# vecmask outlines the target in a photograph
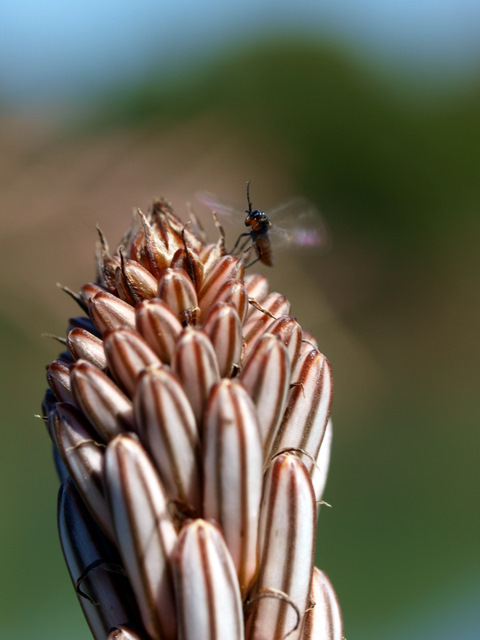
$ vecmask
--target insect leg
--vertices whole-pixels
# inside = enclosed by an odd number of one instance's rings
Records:
[[[251,232],[246,232],[241,234],[240,234],[231,252],[231,254],[235,254],[235,250],[236,251],[241,239],[246,237],[251,238]],[[245,240],[239,249],[239,252],[243,250],[247,243]]]
[[[245,268],[251,267],[252,265],[261,260],[262,256],[261,251],[258,245],[255,245],[255,246],[257,253],[257,257],[253,260],[247,264],[246,263]],[[246,253],[251,250],[252,247],[254,243],[253,242],[252,246],[247,249],[248,250],[243,253]]]

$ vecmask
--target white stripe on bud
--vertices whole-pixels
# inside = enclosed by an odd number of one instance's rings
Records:
[[[186,524],[180,532],[175,557],[175,583],[179,622],[179,640],[240,640],[244,639],[242,604],[234,565],[220,533],[214,525],[204,520],[199,519]]]
[[[92,364],[84,360],[79,360],[71,367],[71,380],[72,388],[76,402],[93,425],[103,441],[107,442],[120,433],[127,431],[135,430],[135,427],[132,402],[125,396],[109,377]]]
[[[201,497],[200,441],[194,414],[186,396],[177,378],[170,372],[160,367],[150,367],[140,375],[135,396],[135,411],[140,437],[155,462],[168,498],[180,503],[188,513],[195,512],[200,513]]]
[[[343,640],[343,621],[339,603],[332,585],[326,574],[316,567],[313,573],[311,595],[312,603],[312,607],[307,613],[305,617],[305,627],[302,640]]]
[[[139,373],[144,369],[152,365],[159,365],[160,361],[154,352],[137,332],[129,329],[117,329],[106,333],[104,337],[104,346],[107,358],[109,368],[114,378],[127,393],[132,398],[136,383]]]
[[[328,360],[318,350],[314,349],[304,358],[297,378],[292,380],[291,388],[283,420],[279,428],[272,448],[271,455],[282,450],[292,448],[300,449],[316,459],[321,445],[330,412],[333,391],[332,384],[331,370]],[[310,472],[314,462],[305,458],[304,462]]]
[[[133,307],[116,296],[105,291],[101,291],[92,298],[89,303],[89,315],[96,328],[103,334],[108,330],[120,328],[126,328],[135,329],[135,313]]]
[[[270,334],[265,334],[258,343],[247,360],[241,372],[240,379],[255,403],[258,415],[264,456],[266,457],[270,450],[275,437],[276,431],[284,412],[290,381],[290,363],[286,348],[278,338]]]
[[[296,455],[283,454],[273,459],[267,471],[260,515],[259,540],[260,563],[258,577],[248,606],[247,637],[251,640],[282,640],[288,636],[289,640],[295,640],[301,637],[304,614],[309,605],[309,601],[315,544],[316,508],[312,484],[306,468]]]
[[[115,538],[107,504],[105,498],[103,482],[104,446],[97,439],[97,435],[90,426],[79,411],[70,405],[59,402],[48,417],[49,431],[59,453],[80,494],[94,516],[110,539],[114,540]]]
[[[172,362],[172,370],[181,382],[192,407],[198,424],[201,425],[204,407],[212,387],[220,378],[216,356],[211,342],[206,333],[199,329],[187,328],[179,337]]]
[[[118,545],[139,606],[144,626],[152,637],[172,640],[176,638],[176,617],[170,561],[177,537],[176,531],[168,511],[168,502],[156,472],[148,456],[138,441],[129,436],[121,435],[112,440],[107,448],[105,459],[105,481]]]
[[[324,489],[326,484],[330,460],[330,456],[333,430],[332,427],[332,422],[329,418],[325,431],[325,432],[316,461],[316,463],[313,467],[311,473],[312,482],[316,498],[317,504],[319,507],[323,496]]]
[[[136,623],[138,616],[133,594],[116,549],[104,536],[92,518],[71,482],[67,480],[60,489],[58,504],[58,528],[63,552],[79,601],[95,640],[104,640],[109,630],[114,626],[127,622]]]
[[[245,593],[255,575],[257,564],[257,548],[258,520],[261,496],[263,455],[257,415],[253,403],[245,389],[238,381],[223,379],[212,390],[205,413],[203,435],[204,457],[204,517],[218,522],[222,529],[226,543],[236,568],[241,591]]]
[[[136,326],[139,332],[148,344],[165,364],[170,364],[176,341],[182,330],[182,326],[177,317],[164,302],[159,299],[145,300],[135,308],[136,322]]]
[[[226,255],[219,260],[208,274],[203,284],[199,293],[199,304],[201,311],[201,318],[204,317],[213,304],[216,297],[219,293],[226,281],[233,279],[241,279],[244,271],[243,265],[239,259],[230,255]]]
[[[74,328],[68,332],[66,340],[66,345],[72,357],[76,360],[83,359],[88,361],[100,369],[105,369],[107,364],[103,345],[103,341],[98,338],[88,331],[81,328]]]
[[[290,304],[286,297],[280,293],[272,292],[267,297],[261,304],[261,309],[255,308],[248,318],[244,325],[243,330],[244,338],[246,343],[245,356],[247,357],[265,332],[272,321],[282,316],[288,316],[290,309]]]
[[[203,329],[209,337],[211,341],[216,354],[219,368],[220,377],[230,377],[235,367],[240,368],[243,343],[241,322],[238,314],[233,304],[230,303],[220,302],[213,307],[205,320],[203,324]]]
[[[165,303],[178,318],[182,318],[184,313],[198,308],[197,295],[193,283],[184,271],[180,269],[166,268],[161,273],[158,282],[158,297],[165,302]]]

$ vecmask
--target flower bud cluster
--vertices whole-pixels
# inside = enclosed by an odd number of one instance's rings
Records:
[[[141,214],[112,256],[100,231],[97,280],[72,295],[87,315],[71,319],[64,352],[46,368],[49,387],[43,406],[61,480],[58,517],[61,545],[80,602],[94,638],[173,640],[283,640],[341,640],[342,622],[337,598],[326,575],[313,566],[317,516],[327,475],[331,434],[332,377],[329,363],[290,312],[290,304],[283,294],[270,291],[265,276],[245,273],[242,258],[225,253],[222,237],[214,245],[179,219],[164,201],[155,201],[148,215]]]

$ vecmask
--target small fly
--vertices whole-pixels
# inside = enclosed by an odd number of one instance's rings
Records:
[[[232,255],[249,255],[253,248],[256,252],[256,258],[246,265],[248,267],[259,261],[268,266],[274,266],[274,259],[271,239],[277,244],[285,244],[304,247],[319,247],[326,244],[327,236],[321,217],[311,203],[303,198],[296,198],[276,207],[268,214],[258,209],[254,209],[250,197],[250,182],[247,181],[247,200],[248,208],[242,211],[231,205],[222,201],[212,194],[203,192],[197,193],[197,198],[204,204],[220,215],[229,217],[241,215],[244,219],[244,223],[249,229],[245,232],[240,234],[231,252]]]

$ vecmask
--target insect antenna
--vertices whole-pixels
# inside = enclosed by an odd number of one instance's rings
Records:
[[[250,198],[250,193],[249,195],[250,189],[250,180],[248,180],[246,184],[246,190],[248,206],[248,210],[247,213],[252,213],[252,204]]]

